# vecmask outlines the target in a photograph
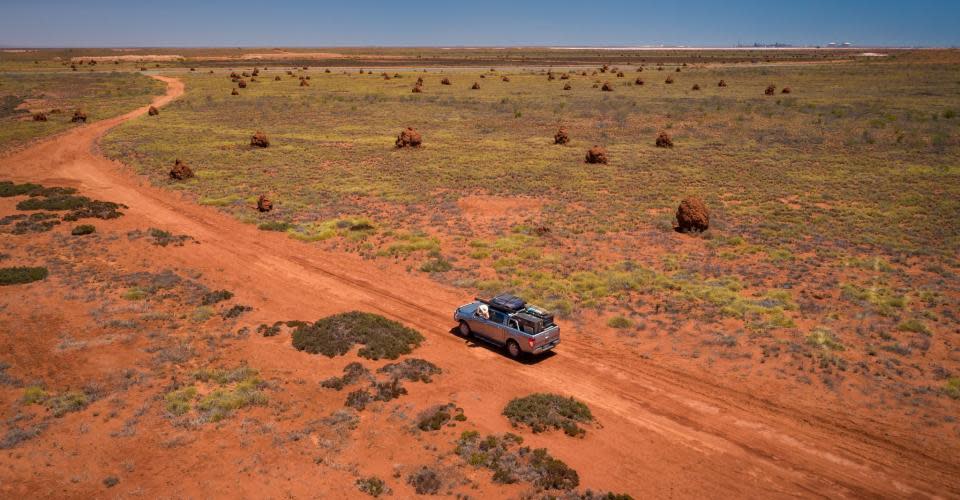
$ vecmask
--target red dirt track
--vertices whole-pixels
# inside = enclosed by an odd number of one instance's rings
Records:
[[[820,407],[816,401],[794,401],[789,393],[772,400],[750,386],[751,382],[681,371],[658,362],[656,358],[644,359],[592,339],[590,333],[563,322],[564,338],[556,353],[536,362],[517,363],[490,349],[474,346],[450,332],[452,310],[471,299],[464,292],[403,271],[400,266],[364,260],[355,255],[328,252],[278,233],[263,231],[210,208],[186,202],[179,194],[153,187],[121,165],[95,153],[97,140],[112,127],[148,112],[146,106],[122,116],[82,126],[1,159],[5,179],[77,187],[81,194],[128,205],[118,227],[156,227],[195,238],[200,244],[171,250],[163,257],[170,267],[197,269],[220,288],[232,290],[255,310],[246,321],[270,323],[287,319],[315,320],[327,314],[356,309],[379,313],[420,330],[428,340],[416,353],[443,368],[442,383],[430,389],[435,397],[455,395],[471,421],[486,432],[505,432],[511,428],[499,412],[509,398],[537,391],[553,391],[577,397],[592,408],[603,428],[591,429],[583,441],[553,434],[531,436],[531,445],[544,446],[579,472],[584,487],[630,493],[636,497],[776,497],[799,496],[866,497],[960,496],[960,465],[956,449],[918,433],[908,433],[905,422],[876,420],[867,409],[857,413]],[[210,481],[210,470],[198,465],[197,457],[175,455],[174,462],[151,463],[150,452],[132,447],[124,452],[137,454],[139,486],[147,496],[207,496],[211,490],[233,496],[281,495],[226,472]],[[311,377],[314,368],[329,360],[293,351],[286,336],[265,338],[255,335],[242,342],[238,356],[261,369]],[[167,93],[151,103],[158,108],[182,95],[185,86],[178,79],[156,76],[168,84]],[[328,490],[322,477],[300,479],[313,496],[325,490],[360,495],[352,486]],[[390,436],[384,436],[378,448],[364,450],[373,458],[390,449]],[[9,478],[10,471],[0,471],[0,483],[28,483],[30,478]],[[215,456],[217,449],[212,442],[208,451]]]

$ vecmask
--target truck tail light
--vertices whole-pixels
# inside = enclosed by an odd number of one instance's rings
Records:
[[[534,347],[534,343],[535,343],[534,339],[528,339],[528,344],[530,348]]]

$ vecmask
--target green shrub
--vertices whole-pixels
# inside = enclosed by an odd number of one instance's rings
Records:
[[[71,234],[75,236],[86,235],[94,233],[96,230],[95,226],[86,224],[79,225],[73,228]]]
[[[259,223],[258,227],[260,230],[269,231],[274,231],[283,232],[289,230],[292,226],[289,222],[271,221]]]
[[[126,300],[135,301],[144,300],[148,296],[148,292],[138,287],[130,288],[122,294],[122,298]]]
[[[436,405],[425,410],[417,417],[417,427],[422,431],[436,431],[440,429],[451,420],[462,421],[466,419],[463,413],[463,409],[457,407],[452,402],[444,405]]]
[[[47,427],[47,423],[41,423],[26,429],[13,426],[8,427],[6,432],[0,440],[0,449],[10,449],[16,447],[21,443],[37,437]]]
[[[807,343],[812,346],[829,350],[840,351],[844,350],[844,347],[831,331],[824,328],[817,328],[807,336]]]
[[[88,397],[83,392],[69,392],[48,398],[45,403],[55,417],[61,417],[68,413],[83,410],[89,403]]]
[[[246,312],[252,311],[254,309],[249,306],[237,304],[220,314],[225,319],[231,319],[236,318]]]
[[[201,369],[192,374],[193,380],[216,385],[209,393],[201,396],[196,386],[190,386],[178,389],[166,394],[164,398],[166,410],[171,416],[183,416],[195,408],[202,421],[217,422],[231,415],[236,410],[250,406],[265,405],[269,398],[261,391],[265,384],[259,379],[257,371],[244,365],[233,369],[218,368],[214,369]]]
[[[192,322],[197,323],[202,323],[210,319],[214,314],[214,310],[210,307],[206,306],[202,306],[196,308],[192,313],[190,318]]]
[[[387,374],[394,378],[404,379],[413,382],[419,382],[428,383],[432,382],[431,376],[439,374],[443,371],[431,362],[422,359],[414,358],[409,358],[396,363],[390,363],[377,370],[377,372]]]
[[[950,397],[954,399],[960,399],[960,377],[949,378],[945,385],[944,392]]]
[[[367,404],[371,403],[372,398],[369,391],[363,389],[355,391],[348,394],[346,399],[345,406],[353,408],[358,411],[364,410]]]
[[[338,391],[342,390],[345,386],[353,384],[363,378],[369,378],[370,374],[368,369],[358,362],[351,362],[343,368],[343,377],[331,377],[321,382],[321,386],[327,388],[332,388]]]
[[[0,269],[0,286],[23,284],[44,280],[48,275],[48,270],[44,267],[6,267]]]
[[[365,478],[357,479],[355,483],[358,489],[362,492],[369,494],[370,496],[377,497],[389,493],[390,491],[385,482],[381,479],[372,475],[371,477]]]
[[[578,473],[560,460],[552,457],[548,454],[546,449],[541,448],[533,451],[530,464],[539,474],[534,484],[542,489],[569,490],[575,488],[579,485],[579,480]]]
[[[26,217],[22,214],[5,217],[1,223],[4,223],[15,218],[19,218],[13,228],[12,233],[18,235],[30,233],[40,233],[49,231],[55,226],[61,224],[58,215],[47,213],[33,213]]]
[[[24,394],[21,400],[22,403],[27,405],[34,404],[41,404],[48,399],[48,393],[40,386],[29,386],[24,390]]]
[[[270,337],[278,335],[280,332],[280,326],[283,322],[277,322],[273,325],[261,324],[258,326],[256,331],[261,334],[265,337]]]
[[[903,331],[916,333],[920,333],[925,335],[929,335],[930,333],[927,327],[920,321],[916,319],[911,319],[906,321],[902,322],[898,325],[898,330]]]
[[[424,272],[433,273],[443,273],[451,270],[454,266],[447,260],[439,257],[427,261],[421,266],[420,270]]]
[[[249,406],[267,404],[267,397],[260,389],[262,382],[254,376],[238,383],[232,388],[217,389],[202,398],[196,407],[209,421],[217,422],[231,415],[234,411]]]
[[[43,188],[42,186],[28,183],[24,184],[18,184],[8,181],[0,181],[0,197],[8,197],[29,195]]]
[[[225,369],[221,368],[213,369],[202,369],[193,373],[193,378],[198,381],[207,382],[214,382],[221,385],[235,383],[247,380],[256,379],[258,372],[244,364],[239,367],[234,369]]]
[[[632,326],[632,322],[628,318],[621,316],[615,316],[608,319],[607,326],[617,329],[623,329],[628,328]]]
[[[407,483],[415,488],[415,492],[419,495],[433,495],[438,493],[442,485],[439,475],[433,470],[424,466],[415,472],[408,475]]]
[[[582,436],[586,432],[576,424],[585,423],[593,421],[593,417],[588,407],[583,403],[571,397],[567,398],[556,394],[536,393],[528,396],[511,400],[503,410],[503,415],[507,417],[514,426],[527,425],[536,433],[545,431],[549,428],[563,429],[566,434],[572,436]]]
[[[227,290],[215,290],[207,293],[203,295],[201,303],[202,305],[206,306],[215,304],[219,302],[231,299],[234,295],[233,293]]]
[[[541,489],[566,491],[575,489],[579,484],[579,477],[577,472],[558,459],[554,458],[544,449],[531,450],[526,447],[516,448],[524,442],[521,437],[508,433],[500,436],[490,435],[481,439],[478,433],[472,431],[463,433],[457,443],[455,453],[472,466],[486,468],[492,471],[494,483],[510,484],[522,481],[529,482]]]
[[[85,206],[92,201],[88,197],[69,195],[56,195],[49,197],[32,197],[26,200],[20,201],[16,206],[17,209],[26,211],[31,210],[41,210],[62,211],[79,209]]]
[[[407,390],[402,386],[399,380],[395,378],[389,381],[375,382],[372,387],[374,391],[373,399],[377,401],[389,401],[397,398],[402,395],[407,394]]]
[[[52,193],[48,196],[37,196],[35,192],[30,199],[21,201],[16,205],[16,209],[25,211],[36,210],[69,211],[62,219],[66,221],[74,221],[85,218],[113,219],[122,215],[119,209],[127,207],[116,203],[94,200],[83,196],[61,193]]]
[[[180,416],[185,414],[191,410],[191,402],[195,399],[197,392],[196,387],[190,386],[170,392],[164,398],[166,411],[175,416]]]
[[[148,234],[151,238],[152,244],[163,247],[170,245],[181,246],[187,241],[193,239],[189,236],[185,235],[175,235],[169,232],[155,228],[148,228]]]
[[[424,340],[420,333],[397,322],[372,313],[354,311],[326,317],[312,324],[304,324],[297,327],[292,334],[292,344],[296,349],[314,354],[323,354],[329,357],[346,354],[356,343],[365,345],[359,351],[359,356],[371,359],[395,359],[403,354],[408,354]]]

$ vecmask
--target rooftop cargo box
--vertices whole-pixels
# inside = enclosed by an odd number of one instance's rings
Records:
[[[499,310],[511,313],[515,313],[522,310],[526,307],[525,301],[518,297],[508,294],[500,294],[489,300],[489,305]]]

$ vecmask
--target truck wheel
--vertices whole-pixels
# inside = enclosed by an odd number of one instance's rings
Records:
[[[469,324],[465,321],[461,320],[459,323],[459,332],[465,337],[470,337],[472,336],[472,332],[469,326]]]
[[[513,340],[508,340],[506,345],[507,351],[510,357],[514,358],[518,358],[522,353],[518,343]]]

